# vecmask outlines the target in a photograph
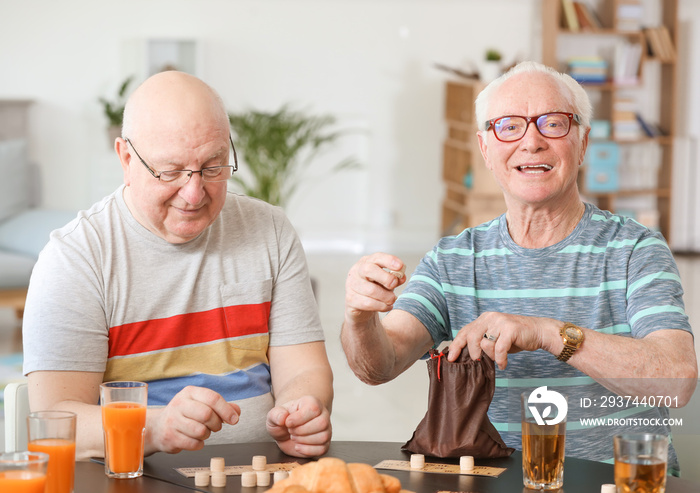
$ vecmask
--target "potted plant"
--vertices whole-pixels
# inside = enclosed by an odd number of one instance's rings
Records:
[[[121,129],[123,121],[123,114],[127,98],[126,93],[134,77],[130,76],[125,79],[120,86],[115,99],[111,100],[101,97],[99,99],[103,109],[104,114],[108,121],[108,136],[110,140],[110,145],[113,144],[115,139],[121,135]]]
[[[308,167],[319,152],[334,143],[344,132],[332,129],[337,119],[328,115],[312,115],[300,110],[292,110],[286,105],[275,112],[267,112],[252,110],[229,114],[230,123],[235,136],[235,143],[239,158],[246,166],[245,171],[234,174],[231,180],[247,195],[261,199],[271,204],[284,207],[300,185],[304,170]],[[353,157],[348,157],[330,167],[328,173],[357,167],[359,163]]]
[[[483,82],[488,83],[500,76],[501,72],[501,64],[502,56],[499,50],[493,49],[487,49],[485,55],[485,59],[482,70],[480,72],[480,77]]]
[[[497,50],[493,49],[489,49],[486,51],[486,55],[485,57],[487,61],[501,61],[502,57],[501,53]]]

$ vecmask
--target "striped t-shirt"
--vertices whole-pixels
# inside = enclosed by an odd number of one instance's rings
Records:
[[[266,413],[273,405],[270,368],[267,356],[268,346],[283,346],[323,340],[323,333],[310,283],[304,253],[296,233],[281,209],[251,198],[229,193],[219,217],[198,237],[184,244],[171,244],[148,231],[136,221],[123,200],[123,186],[64,227],[52,233],[50,241],[41,254],[32,275],[24,320],[24,373],[42,370],[104,372],[104,380],[136,380],[149,382],[148,397],[150,406],[164,406],[186,385],[209,387],[242,407],[239,424],[212,435],[212,443],[269,439],[265,426]]]
[[[641,338],[658,329],[676,329],[691,331],[684,309],[680,279],[672,254],[662,237],[632,220],[586,204],[585,213],[574,231],[560,243],[541,249],[527,249],[516,244],[509,235],[505,215],[455,236],[444,238],[423,258],[394,307],[409,312],[418,318],[430,333],[436,346],[453,338],[463,326],[487,311],[529,316],[548,317],[617,336]],[[599,461],[612,461],[612,435],[624,432],[648,430],[669,434],[667,426],[633,426],[669,416],[667,408],[609,404],[614,395],[585,374],[543,350],[508,355],[507,369],[496,371],[496,391],[489,410],[489,417],[508,445],[520,449],[520,394],[544,386],[568,396],[566,455]],[[617,425],[595,425],[580,421],[589,418],[618,418]],[[675,452],[670,450],[669,469],[678,469]],[[609,357],[615,358],[613,347]]]

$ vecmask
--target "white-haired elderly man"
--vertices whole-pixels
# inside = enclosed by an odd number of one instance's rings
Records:
[[[491,221],[442,240],[423,259],[397,300],[394,289],[405,282],[383,269],[401,270],[402,259],[380,252],[363,258],[351,268],[346,283],[346,302],[342,342],[351,367],[361,380],[377,385],[395,378],[433,347],[450,340],[448,359],[453,362],[464,349],[476,360],[484,353],[497,363],[496,390],[488,415],[508,445],[520,449],[520,393],[544,386],[569,396],[566,455],[608,462],[613,456],[611,435],[622,431],[641,430],[668,433],[666,407],[616,407],[618,402],[640,402],[645,395],[662,396],[664,406],[683,406],[689,401],[697,382],[697,365],[692,333],[682,300],[683,292],[674,259],[663,238],[631,219],[607,212],[582,201],[576,182],[586,152],[592,108],[585,90],[569,76],[534,62],[522,62],[487,86],[475,101],[479,144],[485,163],[503,190],[508,212]],[[620,410],[628,420],[615,420],[615,426],[586,424],[578,419],[619,417]],[[671,447],[668,470],[678,471],[677,457]],[[378,312],[391,312],[380,320]]]

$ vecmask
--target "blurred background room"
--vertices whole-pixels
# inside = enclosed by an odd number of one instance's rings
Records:
[[[339,344],[347,270],[363,255],[381,250],[402,256],[410,273],[441,236],[486,221],[503,212],[496,190],[473,147],[472,95],[484,83],[520,59],[542,60],[575,74],[583,60],[597,59],[593,65],[603,79],[601,87],[591,89],[602,143],[618,157],[611,167],[592,154],[580,182],[586,199],[633,217],[662,232],[669,240],[680,267],[691,324],[700,328],[700,213],[698,139],[700,131],[700,2],[693,0],[643,0],[623,2],[633,8],[620,11],[620,0],[582,0],[593,19],[581,13],[574,26],[566,1],[558,0],[87,0],[0,0],[0,205],[0,251],[27,259],[36,254],[49,237],[35,232],[71,216],[115,190],[122,182],[121,166],[114,152],[105,100],[118,106],[121,87],[125,97],[150,74],[173,67],[197,75],[219,92],[232,115],[254,111],[271,113],[285,107],[311,115],[328,115],[340,136],[319,152],[299,176],[299,186],[284,206],[307,251],[335,378],[334,439],[407,441],[426,410],[428,376],[421,361],[396,380],[373,388],[354,378]],[[8,381],[21,380],[21,286],[9,281],[11,263],[0,264],[0,388]],[[694,432],[674,436],[685,477],[700,482],[700,422],[694,423]],[[700,420],[700,391],[688,407],[671,414]],[[350,156],[358,165],[330,173],[332,166]],[[632,113],[632,135],[623,135],[623,118]],[[670,46],[655,42],[664,29],[670,36]]]

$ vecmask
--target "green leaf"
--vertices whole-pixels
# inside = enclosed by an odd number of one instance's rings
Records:
[[[284,206],[288,203],[304,177],[304,172],[320,152],[328,148],[347,132],[331,131],[337,120],[331,115],[312,115],[300,110],[293,110],[286,104],[278,110],[273,112],[265,112],[253,110],[229,114],[230,125],[235,135],[235,143],[238,154],[251,176],[244,178],[240,175],[233,175],[232,180],[244,194],[261,199],[274,205]],[[351,156],[328,168],[332,173],[359,167],[359,163]]]
[[[121,84],[118,91],[117,96],[114,100],[109,100],[103,97],[97,98],[102,105],[103,111],[109,122],[109,126],[121,126],[123,121],[123,114],[127,99],[126,93],[128,88],[135,77],[131,76],[125,79]]]

